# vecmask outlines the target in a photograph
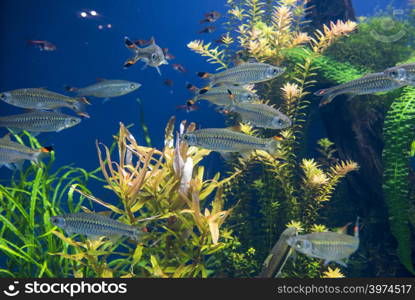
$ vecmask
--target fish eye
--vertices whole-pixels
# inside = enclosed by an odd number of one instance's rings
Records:
[[[272,72],[273,74],[277,74],[278,70],[274,68]]]
[[[284,124],[283,120],[279,119],[278,122],[279,125],[283,125]]]
[[[183,138],[184,140],[188,140],[190,138],[186,135],[184,135]]]
[[[251,100],[252,98],[252,96],[248,94],[247,97],[248,100]]]
[[[302,248],[303,243],[301,241],[297,241],[295,244],[295,247],[298,248]]]
[[[151,56],[151,57],[153,60],[157,59],[157,54],[155,53],[154,52]]]
[[[131,84],[130,87],[132,89],[134,89],[136,87],[135,84]]]

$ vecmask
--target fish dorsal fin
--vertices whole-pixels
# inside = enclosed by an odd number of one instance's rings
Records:
[[[150,45],[155,45],[155,38],[152,36],[149,42]]]
[[[342,227],[341,227],[337,229],[337,233],[343,234],[347,234],[347,229],[352,223],[350,222],[348,223]]]
[[[97,83],[98,82],[102,82],[107,80],[108,79],[97,77],[99,78],[96,78]]]

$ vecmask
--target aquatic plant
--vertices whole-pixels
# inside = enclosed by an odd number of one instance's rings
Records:
[[[226,247],[231,237],[229,231],[221,227],[234,208],[224,209],[223,188],[237,173],[220,180],[220,174],[216,174],[212,179],[204,179],[204,167],[197,165],[210,151],[188,146],[178,138],[174,141],[173,135],[175,118],[171,118],[166,129],[165,144],[163,151],[139,145],[126,127],[121,123],[119,134],[115,137],[118,151],[118,159],[114,162],[109,148],[97,143],[98,156],[102,172],[106,181],[105,188],[114,192],[118,203],[115,205],[78,190],[78,186],[72,186],[74,190],[113,213],[120,215],[119,220],[135,226],[140,226],[146,231],[144,224],[149,223],[153,229],[148,232],[140,243],[130,243],[126,241],[116,241],[103,239],[76,241],[55,230],[52,232],[68,245],[68,251],[51,253],[59,256],[71,264],[75,277],[207,277],[213,271],[208,268],[208,258],[216,252]],[[181,122],[180,134],[194,130],[194,123],[186,127],[186,122]]]
[[[410,227],[409,223],[410,217],[410,189],[408,180],[409,174],[409,151],[411,144],[414,139],[415,121],[415,88],[411,87],[403,88],[401,96],[394,100],[386,116],[384,124],[384,148],[383,152],[384,174],[384,184],[383,188],[385,197],[385,201],[389,209],[389,219],[392,233],[397,240],[398,244],[397,253],[402,264],[411,272],[415,274],[412,258],[413,247]]]
[[[77,184],[80,189],[88,191],[85,185],[91,179],[100,180],[96,175],[98,169],[89,172],[83,169],[71,166],[64,166],[54,171],[55,155],[53,151],[47,165],[43,162],[26,167],[22,172],[15,172],[8,183],[0,183],[0,252],[2,256],[2,261],[0,267],[0,277],[66,277],[72,272],[70,264],[58,257],[49,256],[48,251],[54,252],[66,247],[60,240],[54,239],[50,233],[53,226],[50,223],[49,218],[54,215],[62,213],[61,207],[65,207],[71,212],[79,210],[83,202],[83,196],[78,202],[74,202],[74,196],[70,189],[71,184]],[[13,135],[20,144],[30,144],[32,148],[39,148],[40,146],[37,140],[29,134],[25,132],[23,136]]]
[[[278,133],[283,140],[278,152],[273,155],[260,151],[255,151],[248,160],[237,159],[230,162],[230,173],[241,172],[232,185],[225,187],[225,193],[229,201],[240,200],[239,205],[231,217],[231,225],[245,249],[253,247],[255,251],[255,259],[262,262],[273,246],[278,235],[290,221],[301,221],[307,230],[313,228],[323,203],[329,200],[338,182],[349,172],[358,169],[357,163],[349,161],[333,161],[333,157],[328,158],[329,165],[320,166],[314,159],[301,159],[301,154],[304,148],[301,144],[304,140],[310,101],[310,90],[315,83],[314,79],[321,66],[327,65],[336,70],[322,55],[337,39],[348,35],[356,29],[356,23],[348,21],[332,23],[311,35],[300,30],[304,17],[306,1],[293,1],[285,0],[273,5],[270,13],[270,3],[255,0],[235,1],[228,1],[229,10],[226,25],[228,40],[225,51],[233,50],[233,55],[220,57],[228,66],[252,59],[276,65],[284,64],[288,68],[284,77],[255,87],[264,100],[281,107],[284,112],[293,122],[293,126]],[[301,266],[293,269],[298,271],[310,269],[300,276],[321,276],[313,261],[302,260]],[[245,124],[240,124],[240,130],[246,134],[263,135],[270,132],[251,128]],[[204,56],[209,56],[209,47],[196,49],[195,45],[204,45],[201,41],[188,44],[190,49]],[[209,60],[210,63],[223,65],[221,61]],[[339,70],[338,77],[344,75]],[[350,71],[352,77],[358,75]],[[213,52],[222,51],[220,47]],[[297,274],[293,271],[291,275]]]

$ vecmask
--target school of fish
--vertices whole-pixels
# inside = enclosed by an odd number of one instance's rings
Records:
[[[96,83],[83,87],[66,86],[65,91],[77,94],[73,97],[42,88],[21,88],[0,93],[0,101],[29,111],[18,114],[0,117],[0,126],[15,131],[25,130],[35,134],[46,132],[58,132],[78,125],[85,118],[90,118],[85,108],[91,104],[89,97],[101,98],[105,101],[134,92],[141,87],[140,83],[125,80],[111,79],[99,79]],[[272,80],[284,73],[286,68],[256,61],[248,61],[214,74],[203,72],[196,73],[198,76],[208,80],[207,86],[200,89],[189,83],[186,87],[194,93],[194,97],[183,106],[189,111],[196,109],[197,102],[205,100],[218,107],[218,111],[227,114],[235,114],[241,121],[254,127],[275,130],[281,130],[292,126],[292,120],[278,109],[261,101],[259,96],[254,92],[254,85]],[[246,134],[231,128],[205,128],[179,134],[179,138],[190,146],[198,147],[221,153],[236,153],[246,158],[255,150],[267,151],[272,155],[278,151],[281,139],[276,137],[262,138]],[[359,248],[359,219],[354,228],[354,237],[345,233],[347,228],[340,232],[322,232],[300,235],[296,234],[286,238],[282,243],[307,256],[322,259],[326,265],[332,261],[347,267],[347,260]],[[382,72],[369,74],[346,83],[317,91],[313,94],[322,98],[319,106],[328,105],[337,95],[348,94],[350,99],[358,95],[364,95],[390,91],[405,86],[415,86],[415,62],[388,68]],[[72,214],[65,214],[51,217],[51,223],[65,231],[68,235],[81,234],[91,238],[104,236],[111,238],[127,237],[138,242],[144,232],[139,227],[123,223],[101,214],[80,212]],[[133,41],[124,36],[124,44],[133,54],[124,64],[124,68],[128,68],[140,61],[144,63],[142,70],[148,66],[154,67],[161,76],[160,66],[169,64],[168,60],[175,59],[166,49],[157,45],[153,36],[149,41],[143,40]],[[15,170],[22,170],[24,161],[31,161],[37,163],[54,149],[50,146],[34,149],[13,141],[8,134],[0,139],[0,165]],[[38,48],[42,51],[55,51],[57,47],[48,41],[30,40],[27,44]],[[220,13],[213,11],[205,14],[200,23],[215,23],[220,17]],[[170,64],[175,71],[182,73],[188,72],[182,64]],[[211,33],[216,30],[216,26],[210,25],[202,29],[197,33]],[[60,109],[69,109],[79,117],[63,114]],[[171,88],[173,84],[172,79],[165,79],[164,84]]]

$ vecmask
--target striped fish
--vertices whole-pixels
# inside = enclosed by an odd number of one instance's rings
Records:
[[[346,260],[359,248],[358,222],[356,222],[355,229],[355,235],[353,236],[344,233],[330,232],[321,232],[302,235],[291,237],[286,242],[294,249],[299,252],[311,257],[319,258],[324,260],[324,265],[327,265],[333,261],[343,266],[347,267]]]
[[[350,99],[356,95],[360,95],[373,94],[379,92],[383,92],[393,90],[401,87],[405,85],[404,83],[394,79],[384,73],[373,73],[352,81],[331,88],[319,90],[313,94],[319,96],[323,96],[319,106],[325,105],[329,103],[337,96],[341,94],[346,94],[351,95],[349,99]]]
[[[92,213],[78,212],[80,213],[66,214],[51,217],[50,222],[54,225],[64,230],[68,235],[77,234],[82,234],[92,238],[103,236],[111,238],[125,236],[137,241],[139,240],[143,232],[140,228],[125,224],[113,219],[97,213]]]
[[[122,96],[130,93],[136,90],[141,87],[141,84],[125,80],[114,80],[98,79],[98,82],[94,84],[82,88],[70,87],[65,87],[66,90],[72,92],[76,92],[78,96],[91,96],[101,98],[112,98]]]
[[[219,84],[244,85],[258,83],[270,80],[284,73],[285,69],[268,64],[264,63],[252,62],[253,63],[247,62],[221,72],[220,73],[212,74],[204,72],[199,72],[197,76],[204,78],[209,78],[211,87],[212,86]]]
[[[409,85],[414,86],[415,84],[415,63],[408,63],[410,64],[405,64],[386,69],[384,72],[384,74],[406,85]]]
[[[47,155],[49,152],[53,150],[52,147],[44,147],[40,149],[33,149],[25,146],[16,142],[11,141],[10,137],[11,136],[7,135],[0,139],[0,167],[5,166],[12,170],[17,169],[22,170],[24,160],[35,161],[33,162],[38,163],[40,159]]]
[[[231,104],[231,101],[229,97],[229,90],[232,94],[234,102],[251,102],[259,100],[259,96],[249,90],[239,86],[226,85],[222,85],[206,89],[207,88],[201,89],[196,91],[196,97],[192,100],[192,104],[198,101],[202,100],[206,100],[216,105],[221,106],[227,106]]]
[[[51,110],[66,107],[73,110],[79,115],[86,117],[89,117],[85,110],[85,104],[90,104],[85,97],[77,98],[73,98],[41,88],[27,88],[25,89],[18,89],[1,93],[0,96],[0,100],[17,107],[28,109]]]
[[[243,122],[248,123],[256,127],[266,128],[273,129],[282,129],[290,127],[292,123],[290,119],[285,115],[278,110],[268,105],[261,103],[235,103],[226,110],[236,113],[240,115]]]
[[[262,150],[267,151],[272,154],[277,151],[279,144],[277,140],[273,138],[265,139],[252,136],[239,132],[228,129],[214,128],[209,129],[202,129],[183,134],[182,138],[189,146],[195,146],[218,152],[237,152],[243,155],[251,152],[254,150]]]
[[[35,112],[30,112],[16,115],[12,115],[3,117],[0,117],[0,127],[4,127],[16,129],[26,130],[32,132],[58,132],[64,129],[72,127],[80,123],[81,119],[60,113],[55,112],[43,111],[33,111]]]

